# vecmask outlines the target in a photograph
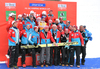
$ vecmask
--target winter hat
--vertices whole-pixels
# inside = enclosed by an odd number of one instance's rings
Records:
[[[59,17],[59,20],[63,20],[63,17]]]
[[[10,12],[9,16],[12,16],[17,14],[11,13]]]
[[[43,11],[42,14],[46,15],[46,11]]]
[[[70,25],[70,21],[68,20],[67,21]]]
[[[12,21],[12,25],[17,21],[14,21],[16,20]]]
[[[59,22],[57,23],[60,23],[60,20],[58,19],[55,20]]]
[[[73,25],[75,26],[72,27],[78,29],[77,26]]]
[[[21,13],[20,15],[19,13],[18,17],[22,17]]]
[[[34,11],[30,11],[30,14],[34,13]]]
[[[39,28],[37,27],[39,26],[36,26],[35,25],[34,30]]]
[[[27,15],[25,14],[27,13],[24,13],[23,12],[22,17]]]
[[[53,12],[53,10],[49,10],[49,12]]]

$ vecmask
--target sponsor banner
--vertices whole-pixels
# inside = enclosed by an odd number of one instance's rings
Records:
[[[58,4],[58,9],[62,10],[67,9],[67,5],[65,4]]]
[[[16,9],[16,3],[5,3],[5,8],[8,9]]]
[[[67,20],[67,13],[66,15],[67,11],[58,11],[58,18],[61,17],[63,17],[63,20]]]
[[[46,4],[42,3],[29,3],[29,6],[34,7],[46,7]]]

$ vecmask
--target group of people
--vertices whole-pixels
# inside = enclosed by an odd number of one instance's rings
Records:
[[[32,56],[32,65],[35,69],[37,67],[36,64],[36,52],[40,53],[40,61],[41,67],[44,67],[44,54],[46,54],[45,65],[46,67],[51,66],[52,66],[54,59],[54,65],[57,66],[57,65],[68,66],[73,67],[74,63],[74,57],[76,52],[76,63],[77,67],[80,67],[80,55],[82,52],[82,57],[81,62],[83,66],[85,62],[86,50],[86,42],[87,44],[88,40],[92,40],[91,34],[86,28],[86,26],[83,26],[81,25],[78,30],[78,27],[74,25],[70,25],[71,22],[68,19],[65,24],[63,21],[63,18],[61,17],[57,19],[54,16],[52,12],[54,11],[50,10],[49,9],[48,16],[46,12],[47,11],[43,11],[41,15],[36,17],[34,15],[34,11],[30,11],[30,15],[28,16],[25,14],[27,13],[19,14],[15,22],[15,15],[17,14],[11,13],[9,15],[7,26],[8,38],[9,48],[8,53],[10,53],[10,62],[9,67],[12,69],[14,69],[14,66],[17,69],[18,69],[17,65],[19,53],[20,52],[22,56],[21,60],[23,68],[24,67],[26,67],[25,60],[25,55],[30,53]],[[52,43],[56,46],[48,47],[41,47],[29,49],[20,49],[21,44],[23,46],[33,45],[36,46],[42,44],[49,44]],[[61,43],[64,42],[78,42],[78,44],[76,45],[67,45],[59,47],[57,44],[57,43]],[[60,53],[62,53],[62,61],[60,61]],[[53,59],[53,55],[54,53],[54,57]]]

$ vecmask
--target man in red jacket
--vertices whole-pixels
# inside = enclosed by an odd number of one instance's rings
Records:
[[[55,40],[53,38],[51,31],[49,31],[49,27],[47,26],[43,27],[45,28],[40,32],[40,43],[43,44],[50,44],[51,42],[52,41],[56,46]],[[50,47],[46,47],[42,48],[42,49],[40,53],[40,59],[41,67],[45,66],[43,65],[44,63],[44,53],[46,50],[46,66],[47,68],[50,63]]]
[[[17,27],[17,22],[16,21],[12,21],[12,26],[9,30],[8,36],[8,40],[10,52],[10,56],[9,67],[12,69],[14,69],[14,67],[17,69],[18,69],[17,65],[19,52],[19,42],[21,42],[20,37],[20,33]]]
[[[53,23],[56,19],[53,14],[53,10],[49,10],[48,19],[48,21],[49,25]]]
[[[74,51],[76,51],[76,63],[77,67],[80,67],[80,55],[81,45],[84,46],[84,42],[83,38],[81,34],[77,29],[77,26],[74,25],[73,27],[73,31],[69,34],[69,42],[78,42],[78,44],[76,45],[71,45],[70,48],[71,52],[70,53],[70,67],[73,67],[74,63]]]
[[[14,21],[15,17],[16,14],[12,13],[10,13],[9,16],[6,29],[8,33],[9,29],[12,27],[12,21]],[[10,55],[10,49],[8,49],[8,53],[6,54]]]
[[[52,66],[53,58],[53,48],[54,50],[54,64],[55,66],[59,65],[60,61],[59,63],[59,58],[58,57],[59,53],[58,48],[60,47],[56,46],[55,47],[51,47],[50,50],[50,66]],[[56,42],[57,43],[61,42],[60,41],[60,35],[61,35],[59,30],[58,30],[56,25],[55,24],[51,27],[53,28],[50,30],[54,39]]]
[[[21,31],[22,31],[25,24],[25,23],[22,19],[22,15],[20,14],[19,13],[18,18],[17,23],[18,21],[17,26],[17,28]]]
[[[48,17],[46,11],[42,11],[42,14],[40,16],[41,18],[45,18],[45,22],[48,23]]]
[[[7,33],[12,26],[12,22],[15,18],[15,15],[17,14],[11,13],[10,14],[8,20],[6,30],[7,28]]]
[[[60,49],[62,54],[62,60],[65,58],[63,56],[65,56],[64,51],[65,53],[64,48],[64,46],[60,46],[62,47],[58,47],[58,59],[59,65],[61,65],[60,60]],[[58,31],[59,30],[61,35],[60,40],[61,43],[61,37],[64,37],[64,32],[61,25],[59,23],[58,27]],[[63,63],[63,62],[62,61],[62,63]],[[62,64],[62,66],[63,66],[63,65]]]

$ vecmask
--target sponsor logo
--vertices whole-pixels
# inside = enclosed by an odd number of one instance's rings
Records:
[[[34,7],[45,7],[47,5],[43,3],[29,3],[29,6]]]
[[[22,24],[22,22],[19,23]]]
[[[14,6],[15,8],[16,4],[17,3],[5,3],[5,6]]]
[[[13,34],[15,33],[13,32],[12,32]]]
[[[58,11],[58,18],[61,17],[63,17],[63,20],[67,20],[67,11]]]
[[[65,4],[58,4],[58,8],[62,10],[62,9],[66,9],[67,7],[67,5]]]
[[[16,5],[16,3],[5,3],[5,7],[8,9],[15,9]]]

